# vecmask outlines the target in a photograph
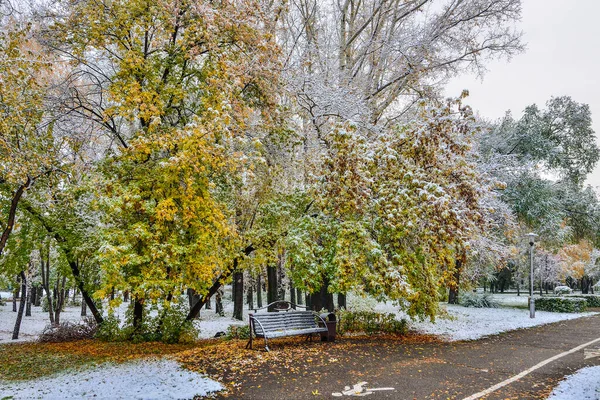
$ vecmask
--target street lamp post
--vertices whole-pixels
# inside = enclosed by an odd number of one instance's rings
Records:
[[[535,318],[535,303],[533,297],[534,270],[533,266],[534,258],[534,252],[533,254],[535,239],[538,235],[534,233],[530,233],[527,235],[530,247],[530,277],[529,298],[529,302],[530,318]]]

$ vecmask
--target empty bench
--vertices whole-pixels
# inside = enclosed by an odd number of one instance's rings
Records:
[[[271,339],[290,336],[306,335],[309,340],[313,334],[320,334],[328,332],[327,326],[324,320],[316,313],[312,311],[297,311],[293,309],[289,309],[285,311],[249,314],[250,337],[246,348],[252,348],[254,338],[264,338],[265,350],[269,352],[268,339]]]

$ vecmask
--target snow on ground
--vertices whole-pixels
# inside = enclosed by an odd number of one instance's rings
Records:
[[[529,310],[505,307],[499,308],[469,308],[458,305],[441,305],[447,310],[447,315],[437,316],[435,323],[428,321],[411,321],[407,315],[401,312],[391,303],[379,303],[365,299],[354,299],[348,303],[351,310],[354,305],[357,309],[373,309],[379,312],[390,313],[396,313],[398,318],[407,318],[410,328],[422,333],[438,335],[449,341],[466,340],[473,340],[507,331],[536,326],[598,314],[593,312],[579,313],[558,313],[537,311],[534,319],[529,318]],[[520,296],[514,296],[498,295],[506,297],[507,302],[518,303]]]
[[[600,366],[594,366],[581,369],[574,374],[566,377],[563,381],[561,381],[548,398],[548,400],[596,400],[600,399]]]
[[[527,295],[518,296],[514,294],[494,294],[493,298],[504,306],[496,309],[484,308],[467,308],[456,305],[443,305],[448,315],[437,317],[435,324],[428,321],[410,321],[410,328],[423,333],[439,335],[450,341],[461,340],[473,340],[511,330],[525,328],[592,315],[596,313],[556,313],[537,311],[535,319],[530,319],[528,309],[512,307],[527,307]],[[232,319],[233,305],[230,296],[230,287],[227,285],[223,301],[225,316],[221,317],[215,313],[213,300],[213,309],[201,309],[200,318],[193,323],[200,329],[200,338],[213,338],[217,332],[226,332],[229,325],[241,326],[247,324],[248,309],[244,309],[244,320],[240,321]],[[19,341],[34,341],[48,323],[48,314],[42,311],[40,307],[32,307],[32,317],[23,317]],[[370,297],[353,296],[351,293],[348,297],[348,305],[350,310],[374,310],[379,312],[396,313],[399,318],[409,318],[390,303],[379,303]],[[5,306],[0,306],[0,344],[4,342],[12,342],[11,337],[17,313],[12,312],[12,302],[7,302]],[[80,307],[67,307],[61,315],[61,321],[80,322]],[[123,305],[116,311],[122,320],[127,305]]]
[[[192,398],[197,395],[204,396],[211,392],[218,391],[223,389],[219,383],[203,377],[199,374],[182,369],[174,360],[147,360],[118,365],[104,364],[92,368],[24,382],[0,382],[0,399],[11,395],[15,399],[81,399],[85,398],[108,399],[177,399]]]
[[[508,331],[536,326],[593,315],[597,313],[558,313],[537,311],[534,319],[530,319],[528,310],[509,308],[468,308],[456,305],[447,305],[446,309],[450,318],[438,318],[434,324],[428,321],[410,323],[412,328],[425,333],[439,335],[451,341],[462,340],[474,340],[484,337]]]

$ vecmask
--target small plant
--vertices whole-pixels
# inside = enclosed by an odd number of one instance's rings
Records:
[[[119,318],[111,314],[108,318],[104,319],[103,323],[99,325],[96,335],[100,340],[113,342],[116,341],[122,341],[126,340],[124,333],[120,326],[121,322]]]
[[[572,293],[572,289],[570,287],[566,286],[556,286],[554,289],[554,294],[559,295],[569,294]]]
[[[586,299],[581,298],[565,297],[543,297],[539,298],[535,298],[535,308],[540,311],[558,312],[573,313],[582,312],[586,311],[587,307]]]
[[[403,335],[407,333],[408,329],[408,325],[406,319],[397,320],[395,314],[391,313],[386,314],[369,311],[353,311],[341,310],[336,313],[337,321],[337,333],[341,335],[351,332],[355,333],[359,332],[363,332],[369,335],[379,333],[389,333]]]
[[[250,329],[248,325],[244,325],[240,326],[236,325],[230,325],[227,329],[225,336],[226,340],[237,339],[249,339],[250,337]]]
[[[466,292],[460,296],[460,304],[465,307],[484,308],[499,308],[499,303],[492,298],[490,294],[479,294]]]

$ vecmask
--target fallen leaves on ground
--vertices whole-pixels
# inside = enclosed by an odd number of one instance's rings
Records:
[[[32,379],[53,374],[68,369],[90,364],[105,362],[112,362],[119,363],[147,357],[171,355],[199,345],[170,345],[155,342],[135,344],[127,342],[108,343],[97,340],[85,340],[62,343],[20,343],[0,345],[0,380],[15,380]]]
[[[286,338],[269,341],[270,352],[264,351],[264,343],[261,339],[254,342],[254,349],[250,350],[245,348],[247,341],[237,340],[225,341],[200,348],[194,348],[177,354],[176,358],[188,369],[206,374],[211,378],[220,381],[230,390],[240,390],[240,381],[255,382],[258,388],[262,379],[260,377],[268,374],[273,375],[278,379],[289,379],[293,381],[300,377],[313,376],[316,383],[320,378],[320,373],[315,369],[342,362],[349,363],[345,356],[356,355],[352,350],[359,348],[363,349],[367,343],[377,343],[377,347],[399,344],[413,344],[439,341],[435,337],[426,335],[413,335],[403,336],[381,335],[346,338],[338,339],[335,343],[326,342],[306,341],[304,337]]]

